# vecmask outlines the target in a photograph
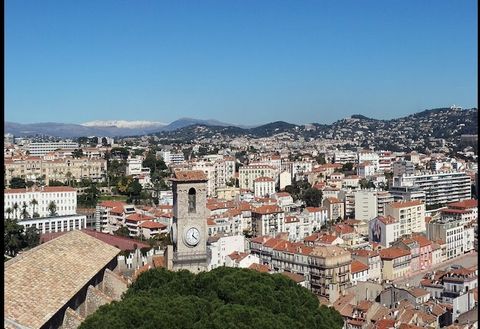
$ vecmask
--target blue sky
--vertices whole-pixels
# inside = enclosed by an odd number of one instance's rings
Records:
[[[237,124],[257,124],[280,120],[301,124],[310,122],[329,123],[356,113],[383,119],[399,117],[423,110],[455,104],[465,107],[477,107],[477,23],[477,0],[378,0],[271,1],[259,0],[180,1],[116,0],[57,1],[5,0],[5,120],[23,123],[48,122],[80,123],[93,120],[147,120],[169,122],[182,117],[211,118]]]

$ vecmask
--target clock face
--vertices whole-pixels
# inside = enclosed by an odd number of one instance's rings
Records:
[[[200,233],[198,229],[194,227],[192,227],[188,229],[185,234],[185,241],[188,246],[195,246],[199,243],[200,239]]]

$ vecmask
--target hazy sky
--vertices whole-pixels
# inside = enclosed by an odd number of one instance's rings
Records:
[[[96,0],[72,1],[5,0],[5,120],[17,122],[53,122],[80,123],[93,120],[146,120],[170,122],[181,117],[212,118],[235,124],[254,124],[282,120],[294,123],[329,123],[355,113],[382,119],[399,117],[426,109],[456,104],[465,107],[477,107],[477,0],[378,0],[331,0],[293,1],[239,0],[200,1]]]

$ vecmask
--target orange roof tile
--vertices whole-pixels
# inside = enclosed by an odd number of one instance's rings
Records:
[[[248,268],[252,270],[255,270],[262,273],[268,273],[269,271],[269,269],[267,265],[260,264],[256,263],[252,263]]]
[[[351,264],[351,273],[358,273],[363,271],[367,271],[369,269],[368,265],[365,264],[357,260],[353,260]]]
[[[143,228],[154,229],[158,229],[162,230],[167,228],[168,227],[164,224],[152,221],[146,221],[138,225]]]
[[[283,212],[281,208],[276,205],[265,205],[258,207],[251,211],[254,213],[263,214],[265,214],[279,213]]]
[[[150,216],[137,213],[133,214],[132,214],[126,217],[126,220],[131,221],[144,221],[153,220],[154,218]]]
[[[410,251],[398,248],[391,247],[389,248],[382,249],[379,251],[381,259],[395,259],[400,257],[409,255],[410,253]]]

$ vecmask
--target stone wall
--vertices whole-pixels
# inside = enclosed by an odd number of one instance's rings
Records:
[[[128,286],[127,281],[117,274],[108,269],[106,269],[101,287],[104,293],[108,296],[113,300],[120,300],[123,293],[127,290]]]
[[[60,328],[61,329],[75,329],[79,327],[80,325],[84,320],[84,318],[82,317],[72,309],[68,307],[65,313],[63,322]]]

